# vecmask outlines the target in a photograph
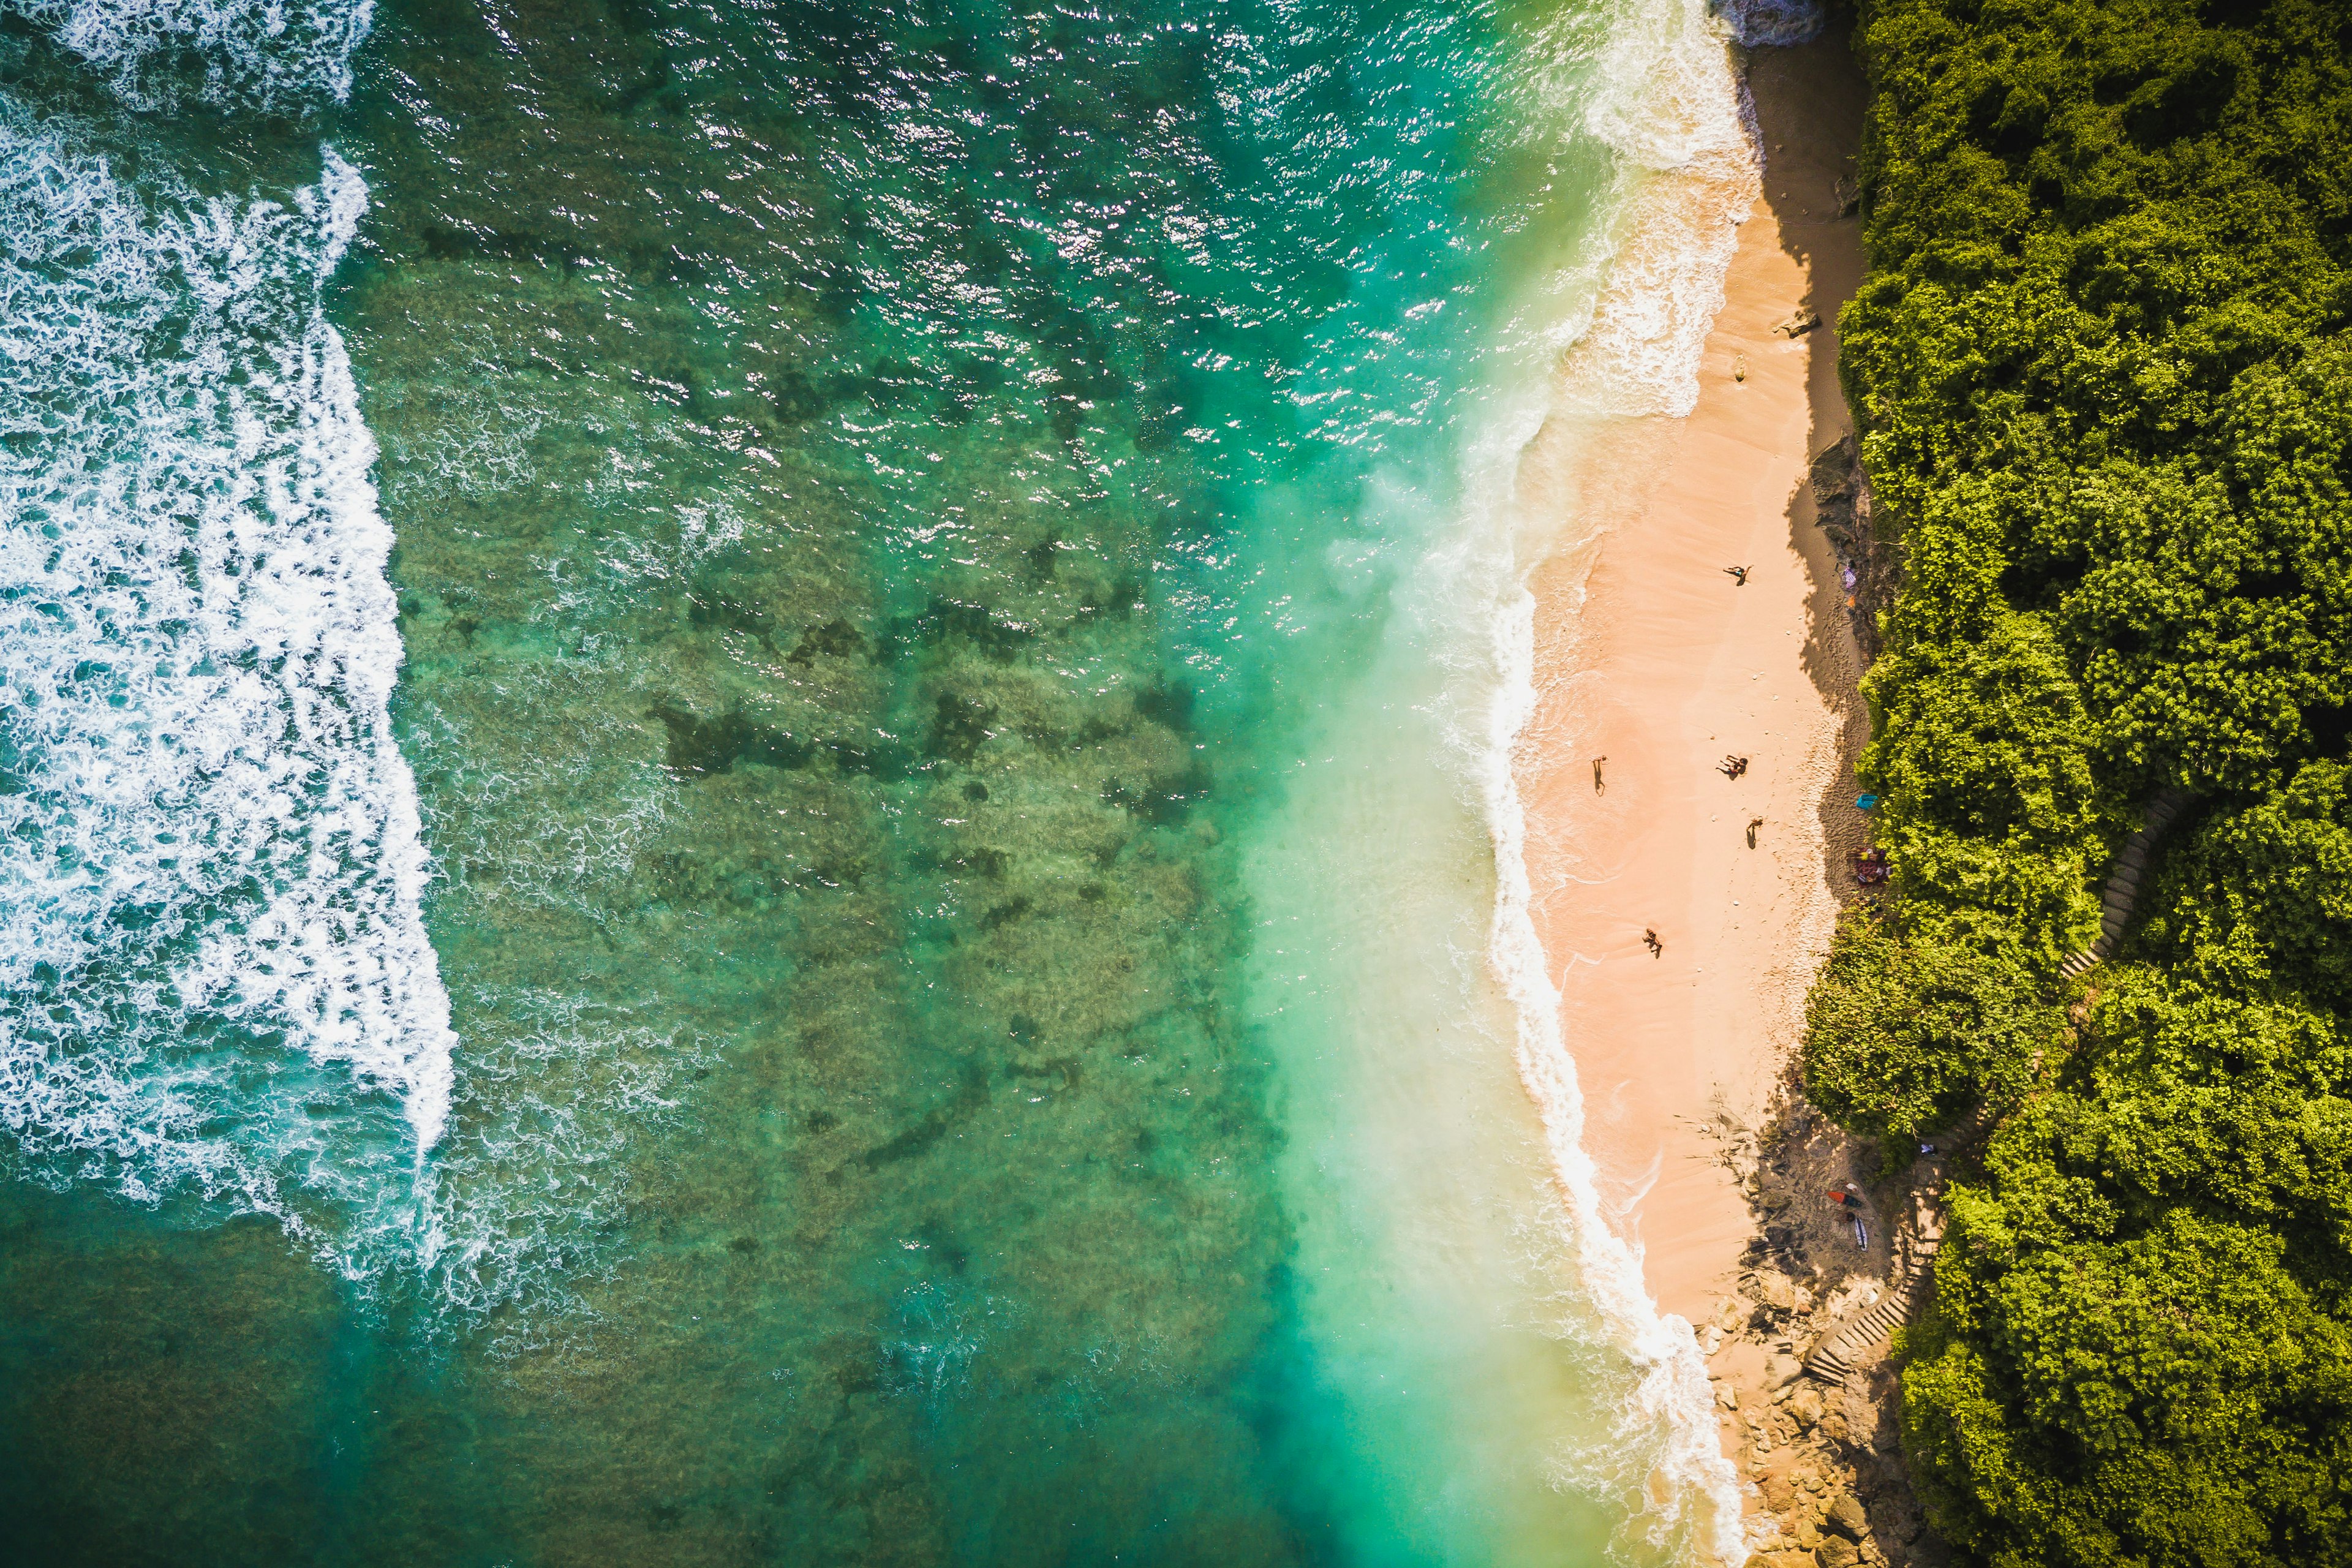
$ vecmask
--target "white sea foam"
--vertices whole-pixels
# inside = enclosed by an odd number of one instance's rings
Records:
[[[373,0],[0,0],[0,8],[23,16],[109,78],[121,98],[139,108],[163,108],[184,91],[224,104],[253,102],[278,109],[299,109],[327,96],[340,101],[349,94],[352,54],[370,28]]]
[[[1560,1024],[1561,994],[1553,983],[1533,921],[1525,816],[1512,759],[1535,708],[1535,599],[1523,584],[1512,492],[1518,458],[1544,418],[1541,398],[1497,407],[1466,459],[1469,525],[1419,563],[1412,595],[1428,616],[1461,627],[1448,697],[1440,705],[1454,762],[1482,812],[1492,847],[1496,888],[1485,954],[1487,970],[1509,1003],[1517,1077],[1537,1110],[1559,1205],[1558,1238],[1534,1245],[1537,1255],[1565,1255],[1572,1300],[1559,1328],[1574,1342],[1601,1347],[1595,1375],[1626,1386],[1605,1423],[1552,1457],[1558,1485],[1602,1496],[1626,1511],[1615,1553],[1619,1561],[1699,1565],[1733,1565],[1746,1561],[1738,1479],[1717,1436],[1711,1387],[1691,1324],[1659,1310],[1643,1285],[1641,1254],[1612,1221],[1593,1160],[1583,1147],[1583,1095]]]
[[[285,203],[125,185],[107,164],[0,106],[0,832],[12,847],[0,864],[0,1119],[52,1177],[97,1176],[137,1196],[190,1195],[275,1214],[357,1268],[335,1236],[386,1237],[421,1225],[415,1173],[445,1129],[453,1072],[449,1009],[419,909],[428,874],[412,777],[392,738],[386,709],[401,656],[385,564],[391,542],[368,475],[373,456],[343,344],[321,310],[321,288],[351,240],[367,197],[361,175],[328,149],[321,179]]]
[[[1485,818],[1496,880],[1484,956],[1486,971],[1507,1001],[1517,1074],[1541,1122],[1546,1159],[1559,1200],[1556,1236],[1530,1239],[1531,1256],[1563,1259],[1558,1321],[1545,1326],[1577,1348],[1597,1380],[1624,1391],[1601,1424],[1549,1456],[1557,1486],[1601,1497],[1624,1513],[1612,1557],[1620,1562],[1727,1568],[1746,1561],[1738,1479],[1717,1436],[1711,1387],[1691,1324],[1659,1310],[1643,1285],[1640,1252],[1612,1222],[1594,1163],[1585,1149],[1582,1089],[1560,1026],[1561,1003],[1532,920],[1526,815],[1514,773],[1513,756],[1536,706],[1533,596],[1523,584],[1513,492],[1520,456],[1544,419],[1544,396],[1499,400],[1465,457],[1467,524],[1418,563],[1407,598],[1425,618],[1454,629],[1436,643],[1450,669],[1447,696],[1437,704],[1454,764]]]
[[[1595,420],[1687,413],[1696,404],[1699,353],[1722,300],[1738,228],[1761,188],[1752,118],[1728,55],[1728,28],[1699,0],[1631,0],[1615,18],[1584,114],[1585,123],[1621,160],[1619,237],[1580,334],[1559,361],[1547,395],[1497,421],[1470,461],[1473,492],[1494,520],[1445,574],[1486,583],[1491,675],[1459,739],[1492,836],[1498,888],[1487,957],[1517,1015],[1518,1071],[1542,1121],[1584,1302],[1634,1375],[1613,1425],[1563,1458],[1563,1481],[1591,1486],[1595,1478],[1636,1501],[1621,1545],[1639,1559],[1737,1564],[1747,1560],[1738,1478],[1717,1436],[1711,1390],[1691,1324],[1659,1310],[1643,1283],[1640,1252],[1611,1222],[1585,1146],[1583,1096],[1560,1025],[1560,999],[1533,922],[1525,812],[1511,763],[1536,707],[1535,600],[1523,583],[1530,562],[1513,508],[1521,457],[1549,413]],[[1502,564],[1478,571],[1473,558],[1484,554]]]
[[[555,990],[507,985],[477,989],[465,996],[467,1017],[475,1020],[460,1066],[467,1134],[438,1151],[424,1175],[422,1233],[387,1235],[382,1247],[357,1244],[356,1250],[414,1263],[435,1310],[476,1325],[499,1315],[491,1343],[505,1352],[577,1334],[583,1328],[581,1287],[615,1264],[607,1239],[625,1220],[635,1195],[614,1172],[633,1140],[675,1119],[683,1085],[716,1058],[707,1043],[648,1024],[629,1005],[587,1004]]]
[[[1568,410],[1605,416],[1688,414],[1696,403],[1698,365],[1707,331],[1721,305],[1738,231],[1762,190],[1751,109],[1727,54],[1726,32],[1701,0],[1654,0],[1633,6],[1609,42],[1587,124],[1620,158],[1623,227],[1588,331],[1562,361],[1561,405]]]
[[[1554,1166],[1564,1192],[1588,1300],[1628,1356],[1638,1378],[1612,1430],[1586,1446],[1580,1468],[1632,1458],[1643,1473],[1637,1479],[1647,1504],[1628,1525],[1652,1549],[1680,1544],[1703,1562],[1736,1564],[1745,1560],[1738,1478],[1717,1437],[1711,1388],[1692,1326],[1679,1316],[1661,1313],[1643,1284],[1640,1256],[1604,1214],[1595,1165],[1583,1145],[1582,1090],[1559,1024],[1561,999],[1533,923],[1525,813],[1509,758],[1536,707],[1533,595],[1520,588],[1499,616],[1496,653],[1503,676],[1501,699],[1495,704],[1486,780],[1499,887],[1490,956],[1517,1014],[1520,1071],[1543,1120]]]

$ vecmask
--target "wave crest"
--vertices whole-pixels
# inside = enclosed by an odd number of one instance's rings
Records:
[[[370,29],[373,0],[0,0],[0,10],[24,16],[109,78],[119,97],[137,109],[164,108],[188,95],[218,103],[250,103],[293,112],[323,97],[341,101],[352,87],[351,56]]]
[[[283,202],[133,191],[109,166],[0,111],[0,222],[15,238],[0,263],[0,1119],[47,1177],[102,1179],[139,1199],[186,1196],[278,1215],[354,1272],[365,1268],[341,1237],[415,1235],[423,1222],[415,1173],[447,1121],[455,1037],[420,904],[428,872],[413,784],[386,711],[402,654],[384,568],[391,542],[368,473],[374,458],[343,343],[323,312],[321,292],[367,202],[362,177],[329,148],[320,181]]]
[[[1600,416],[1686,415],[1696,405],[1698,369],[1706,335],[1721,305],[1738,231],[1762,191],[1752,111],[1728,54],[1727,31],[1701,0],[1675,0],[1643,9],[1612,37],[1600,79],[1609,86],[1591,105],[1588,125],[1619,157],[1626,217],[1587,332],[1562,359],[1560,404],[1567,409]]]

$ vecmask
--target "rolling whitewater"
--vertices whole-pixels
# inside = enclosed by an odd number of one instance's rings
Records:
[[[1683,412],[1755,163],[1731,49],[1804,29],[1796,7],[1718,16],[1696,0],[999,7],[983,4],[0,0],[0,1521],[43,1563],[1704,1563],[1741,1559],[1740,1503],[1688,1323],[1656,1311],[1580,1146],[1581,1103],[1532,926],[1509,751],[1532,702],[1527,568],[1577,524],[1526,507],[1518,459],[1563,396],[1583,414]]]

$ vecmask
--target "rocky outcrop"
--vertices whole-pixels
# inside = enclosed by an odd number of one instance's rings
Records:
[[[1854,637],[1865,665],[1874,660],[1881,648],[1878,615],[1892,604],[1902,581],[1900,547],[1877,537],[1869,485],[1853,437],[1849,434],[1822,451],[1811,461],[1809,479],[1817,521],[1832,546],[1839,570],[1840,590],[1853,622]]]
[[[1863,1322],[1890,1292],[1926,1281],[1940,1231],[1940,1213],[1909,1194],[1941,1190],[1943,1160],[1930,1157],[1860,1186],[1878,1153],[1836,1128],[1797,1097],[1793,1082],[1761,1124],[1751,1127],[1720,1119],[1721,1158],[1754,1207],[1758,1227],[1733,1287],[1698,1327],[1699,1348],[1713,1364],[1717,1415],[1728,1450],[1757,1489],[1749,1526],[1750,1564],[1798,1568],[1858,1562],[1866,1568],[1943,1568],[1945,1559],[1901,1470],[1896,1383],[1868,1352],[1885,1333],[1864,1331],[1870,1344],[1852,1351],[1851,1375],[1831,1382],[1807,1364],[1816,1352]],[[1861,1210],[1823,1200],[1846,1191],[1862,1199]],[[1857,1214],[1868,1221],[1867,1240],[1853,1226]]]
[[[1939,1561],[1940,1554],[1918,1552],[1926,1524],[1895,1471],[1874,1466],[1852,1468],[1830,1462],[1802,1462],[1788,1469],[1768,1472],[1759,1479],[1759,1502],[1773,1523],[1758,1540],[1750,1568],[1844,1568],[1858,1563],[1878,1565]]]

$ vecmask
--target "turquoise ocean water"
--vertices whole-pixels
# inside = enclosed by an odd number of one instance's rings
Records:
[[[0,1504],[19,1562],[48,1563],[1682,1563],[1738,1555],[1737,1509],[1686,1327],[1654,1315],[1580,1170],[1573,1087],[1519,923],[1508,770],[1531,527],[1514,472],[1570,344],[1600,341],[1638,213],[1690,141],[1739,146],[1725,42],[1737,24],[1683,0],[1045,5],[644,0],[0,0]],[[1706,302],[1666,290],[1649,342],[1670,376]]]

